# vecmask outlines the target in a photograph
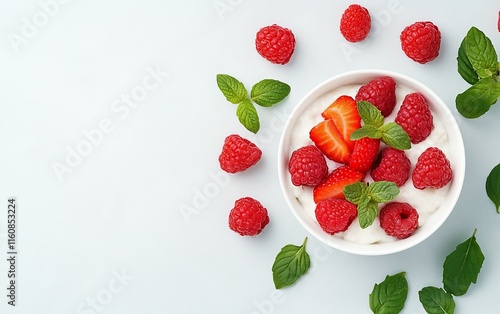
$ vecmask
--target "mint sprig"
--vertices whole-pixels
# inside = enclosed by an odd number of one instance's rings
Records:
[[[465,81],[473,86],[458,94],[455,100],[458,112],[463,116],[470,119],[477,118],[489,111],[490,107],[495,104],[500,96],[500,82],[497,81],[499,73],[499,65],[497,53],[490,39],[480,30],[474,26],[469,29],[458,50],[457,62],[458,72]]]
[[[284,287],[289,286],[296,282],[300,277],[306,273],[310,266],[310,258],[306,250],[307,236],[301,246],[290,244],[283,247],[276,257],[272,267],[273,279],[276,289],[280,289]]]
[[[384,124],[384,118],[379,109],[369,102],[365,101],[357,102],[358,112],[364,123],[362,127],[356,130],[351,134],[350,139],[355,140],[365,137],[376,139],[379,139],[386,144],[394,148],[401,150],[406,150],[411,148],[411,142],[409,136],[400,125],[394,122],[388,122]]]
[[[400,192],[397,186],[394,182],[382,181],[374,182],[368,185],[363,182],[358,182],[344,187],[343,191],[346,199],[352,203],[357,205],[358,215],[358,220],[361,228],[364,229],[371,225],[374,221],[378,214],[378,204],[388,202],[394,199]]]
[[[391,276],[386,276],[385,280],[379,284],[375,284],[371,294],[369,296],[369,302],[370,308],[374,314],[397,314],[401,312],[404,307],[408,292],[408,283],[405,276],[405,271]]]
[[[216,74],[217,84],[220,90],[229,102],[238,105],[236,114],[240,122],[245,128],[253,133],[257,133],[260,128],[260,125],[258,113],[253,103],[263,107],[270,107],[280,102],[288,96],[291,90],[290,86],[280,81],[272,79],[264,79],[252,86],[250,97],[247,90],[243,84],[235,78],[226,74]]]

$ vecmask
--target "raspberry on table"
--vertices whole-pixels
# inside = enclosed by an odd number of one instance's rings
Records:
[[[419,216],[417,211],[410,204],[403,202],[392,202],[387,204],[380,210],[379,217],[381,228],[389,235],[399,239],[405,239],[412,235],[418,229],[418,220]]]
[[[364,85],[360,87],[355,97],[355,101],[367,101],[379,109],[384,117],[386,117],[391,114],[394,109],[396,105],[396,84],[394,80],[389,76],[381,76],[383,77],[376,78],[370,81]]]
[[[328,198],[317,203],[315,213],[316,218],[319,224],[324,231],[332,235],[336,233],[345,231],[357,216],[357,206],[344,199],[332,198]]]
[[[361,6],[357,4],[351,4],[343,13],[341,17],[340,24],[340,31],[346,40],[350,42],[358,42],[364,40],[367,36],[371,28],[371,18],[369,12],[366,8]]]
[[[396,149],[391,147],[384,148],[375,162],[371,171],[371,176],[374,181],[386,181],[393,182],[399,187],[406,183],[409,177],[411,165],[409,158],[406,155],[405,151]]]
[[[268,215],[267,209],[263,207],[259,201],[250,197],[244,197],[235,201],[234,207],[231,210],[229,216],[229,225],[230,229],[243,236],[255,236],[261,233],[264,228],[270,221]]]
[[[428,187],[439,189],[445,186],[451,181],[453,174],[450,162],[444,153],[438,147],[429,147],[419,156],[412,174],[412,179],[414,187],[418,189],[424,189]]]
[[[254,143],[236,134],[232,134],[226,137],[221,153],[218,158],[221,169],[229,173],[234,173],[241,172],[249,168],[258,162],[261,158],[262,152]]]
[[[294,35],[290,29],[282,27],[276,24],[275,24],[261,28],[258,32],[257,31],[255,42],[257,52],[263,57],[273,63],[283,65],[289,62],[294,51],[295,45],[295,39]]]
[[[316,146],[312,145],[308,145],[295,150],[292,154],[288,166],[291,177],[292,183],[296,186],[304,185],[309,186],[315,186],[320,183],[321,183],[328,173],[328,167],[324,156]]]
[[[421,142],[429,136],[434,126],[433,123],[433,116],[424,97],[419,93],[417,92],[406,95],[394,121],[404,129],[409,136],[412,143],[416,144]]]
[[[441,38],[441,34],[438,27],[430,21],[419,21],[404,28],[400,35],[401,47],[405,54],[411,59],[416,62],[423,64],[433,60],[438,57],[440,48]]]

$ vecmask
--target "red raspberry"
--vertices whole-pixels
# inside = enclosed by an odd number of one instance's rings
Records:
[[[221,153],[218,157],[221,169],[229,173],[237,173],[245,170],[257,163],[261,159],[262,152],[255,144],[244,138],[236,134],[233,134],[226,137]]]
[[[418,227],[418,221],[419,215],[415,208],[407,203],[399,202],[392,202],[385,205],[381,210],[379,216],[381,228],[389,235],[399,239],[405,239],[412,235]]]
[[[364,40],[367,36],[370,30],[371,26],[371,18],[369,13],[367,9],[357,4],[352,4],[346,9],[342,15],[340,22],[340,31],[346,40],[350,42],[358,42]]]
[[[357,216],[357,206],[344,199],[328,198],[317,203],[315,211],[316,218],[319,224],[324,231],[330,234],[333,234],[345,231]]]
[[[390,147],[385,147],[382,151],[379,157],[375,162],[373,168],[371,172],[371,176],[374,181],[388,181],[393,182],[399,187],[403,185],[408,180],[410,171],[411,164],[409,159],[404,151],[400,150]]]
[[[365,137],[359,139],[355,141],[354,146],[349,163],[349,166],[357,171],[365,173],[370,170],[371,167],[378,154],[380,143],[380,139],[374,139]]]
[[[229,219],[229,228],[243,236],[255,236],[259,234],[269,222],[268,212],[262,205],[260,202],[250,197],[244,197],[235,201],[234,208],[230,210]]]
[[[452,170],[450,162],[442,151],[436,147],[429,147],[419,156],[412,174],[412,179],[414,187],[418,189],[425,189],[426,187],[430,187],[438,189],[444,186],[450,182],[452,178]]]
[[[412,143],[416,144],[421,142],[427,138],[433,129],[433,116],[424,97],[419,93],[413,93],[406,95],[394,121],[397,123],[404,129],[409,136]]]
[[[283,65],[288,63],[294,51],[295,45],[295,38],[291,30],[275,24],[261,28],[257,33],[255,41],[257,52],[263,57],[273,63]]]
[[[395,95],[396,83],[392,78],[388,76],[384,76],[372,80],[366,84],[360,87],[356,95],[355,100],[358,101],[368,101],[380,110],[383,116],[386,117],[391,114],[396,104],[396,93]]]
[[[310,186],[315,186],[320,183],[321,183],[328,173],[328,167],[324,156],[316,146],[312,145],[308,145],[295,150],[292,154],[288,165],[291,176],[292,183],[297,186],[303,185]]]
[[[424,64],[435,59],[439,54],[441,39],[441,34],[437,26],[426,20],[425,22],[417,22],[404,28],[400,35],[401,45],[403,51],[409,58],[419,63]]]

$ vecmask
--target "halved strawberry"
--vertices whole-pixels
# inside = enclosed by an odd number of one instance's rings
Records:
[[[332,119],[335,125],[339,131],[350,150],[352,150],[354,146],[354,142],[350,138],[352,132],[357,129],[361,127],[361,119],[357,109],[356,101],[350,96],[344,95],[337,98],[330,106],[325,109],[322,113],[323,118],[328,119]]]
[[[323,182],[316,186],[313,190],[313,198],[315,203],[328,198],[345,198],[343,191],[344,187],[351,184],[361,181],[365,176],[365,174],[354,169],[346,165],[335,169],[331,172]]]
[[[315,126],[311,129],[309,134],[310,138],[325,156],[334,161],[341,163],[347,163],[350,158],[350,152],[349,148],[341,135],[334,124],[333,120],[328,119],[322,121]]]
[[[365,173],[369,171],[372,165],[378,154],[379,149],[380,145],[380,139],[374,139],[366,137],[359,139],[355,141],[354,148],[352,152],[350,161],[349,162],[349,166],[358,171]]]

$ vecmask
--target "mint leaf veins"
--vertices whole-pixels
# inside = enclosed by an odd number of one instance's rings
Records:
[[[385,280],[379,284],[375,284],[371,294],[369,296],[369,302],[370,308],[374,314],[397,314],[401,312],[404,307],[408,292],[408,283],[405,276],[405,271],[391,276],[386,276]]]
[[[272,267],[273,279],[276,289],[280,289],[284,287],[289,286],[296,282],[300,277],[306,273],[310,266],[310,258],[306,250],[307,236],[301,246],[290,244],[283,247],[276,257]]]
[[[448,293],[441,288],[429,286],[425,287],[418,292],[419,299],[424,308],[426,313],[433,314],[453,314],[455,309],[455,304],[452,294]]]
[[[487,194],[490,199],[494,204],[496,208],[496,212],[499,213],[500,203],[500,164],[498,164],[492,169],[487,178],[486,183],[486,190]]]

